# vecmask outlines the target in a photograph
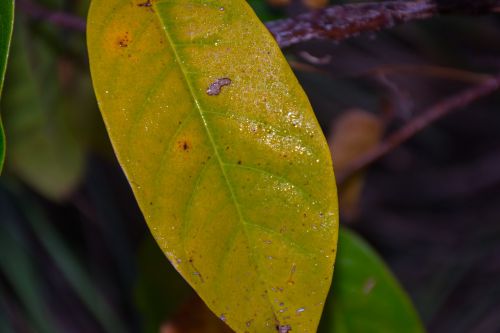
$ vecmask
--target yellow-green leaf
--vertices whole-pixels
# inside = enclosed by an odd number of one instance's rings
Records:
[[[6,67],[12,33],[13,24],[14,16],[14,5],[13,0],[2,0],[0,3],[0,96],[1,96]],[[1,119],[0,116],[0,171],[1,173],[4,160],[5,152],[5,137]]]
[[[328,147],[307,98],[274,40],[244,0],[187,0],[183,1],[93,0],[88,21],[88,43],[91,69],[95,91],[114,148],[152,232],[160,246],[171,262],[213,311],[237,332],[276,332],[279,325],[284,332],[289,326],[294,333],[315,331],[331,281],[337,240],[337,197]]]

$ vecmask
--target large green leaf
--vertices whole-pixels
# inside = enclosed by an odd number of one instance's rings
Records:
[[[331,293],[330,293],[319,332],[330,333],[390,333],[394,332],[421,333],[425,331],[410,300],[397,281],[382,261],[369,245],[355,234],[345,229],[341,229],[339,236],[339,251],[337,259],[335,277]]]
[[[331,280],[335,255],[338,223],[336,191],[328,147],[307,98],[274,40],[244,0],[193,0],[189,1],[93,0],[88,21],[88,43],[91,69],[95,91],[114,148],[151,230],[164,253],[212,310],[238,332],[276,332],[276,326],[289,327],[295,332],[315,332]]]
[[[6,68],[12,33],[13,23],[14,4],[13,0],[2,0],[0,3],[0,97],[2,93],[3,83]],[[5,136],[1,119],[0,115],[0,173],[1,173],[3,165],[5,153]]]
[[[8,146],[6,166],[28,184],[43,195],[52,199],[62,199],[71,192],[78,183],[83,173],[84,159],[83,150],[74,133],[69,127],[71,115],[78,106],[78,94],[64,87],[61,81],[63,74],[57,70],[62,67],[57,53],[40,34],[43,29],[31,29],[23,15],[17,15],[11,53],[5,84],[5,94],[1,104],[5,123],[5,129],[8,139]],[[72,104],[67,102],[68,97],[74,100]]]

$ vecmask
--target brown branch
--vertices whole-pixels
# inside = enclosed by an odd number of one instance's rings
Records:
[[[345,168],[345,171],[337,175],[337,182],[341,184],[354,175],[388,154],[408,140],[441,118],[456,110],[467,106],[473,102],[500,89],[500,75],[497,75],[459,93],[443,100],[434,105],[413,119],[406,125],[392,134],[380,144],[370,151],[360,157]]]
[[[310,40],[327,39],[339,41],[356,36],[364,32],[372,32],[392,27],[398,24],[435,17],[435,16],[456,14],[463,15],[476,15],[496,12],[500,6],[500,0],[415,0],[413,1],[393,1],[338,5],[286,19],[269,22],[266,25],[282,48]]]
[[[436,5],[427,1],[417,1],[405,2],[393,1],[377,3],[366,3],[331,6],[321,10],[310,12],[294,17],[270,22],[266,25],[281,47],[286,47],[306,41],[318,39],[327,39],[339,41],[358,35],[363,32],[371,32],[386,28],[392,27],[396,24],[413,20],[429,18],[436,15]]]
[[[356,36],[364,32],[372,32],[392,27],[398,24],[430,18],[440,15],[458,14],[463,15],[476,15],[500,12],[500,0],[414,0],[412,1],[393,1],[350,4],[331,6],[321,10],[310,12],[287,19],[267,22],[266,26],[278,42],[279,46],[283,48],[302,42],[318,39],[327,39],[339,41]],[[29,0],[18,0],[18,7],[23,11],[35,19],[48,21],[55,25],[78,31],[85,32],[85,19],[63,12],[54,12],[38,5]]]
[[[369,70],[362,74],[363,76],[382,75],[406,75],[426,77],[431,77],[443,79],[473,83],[479,83],[491,78],[494,77],[493,75],[468,71],[460,69],[448,67],[432,65],[422,65],[393,64],[389,65],[382,65]]]

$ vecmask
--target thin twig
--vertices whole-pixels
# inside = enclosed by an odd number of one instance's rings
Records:
[[[393,65],[382,65],[369,70],[362,74],[368,76],[381,74],[386,75],[392,75],[396,74],[403,75],[403,74],[408,75],[439,78],[449,80],[473,83],[479,83],[491,78],[494,77],[493,75],[469,71],[455,68],[432,65],[420,65],[395,64]]]
[[[80,32],[85,32],[86,27],[86,23],[84,19],[80,17],[68,13],[57,11],[52,11],[35,3],[30,0],[17,0],[16,5],[19,9],[34,19],[42,21],[47,21],[57,26],[68,29],[73,30]]]
[[[345,168],[345,171],[337,175],[337,182],[340,184],[344,183],[347,179],[375,162],[388,154],[408,140],[438,120],[454,111],[467,106],[473,102],[500,89],[500,75],[497,75],[459,93],[443,100],[434,105],[413,119],[406,125],[392,134],[380,144],[353,162]]]
[[[321,10],[305,13],[295,17],[269,22],[266,25],[281,47],[287,47],[302,42],[319,39],[327,39],[339,41],[358,35],[363,32],[371,32],[391,27],[397,24],[413,20],[429,18],[436,15],[436,5],[428,1],[412,1],[408,2],[388,1],[389,2],[349,4],[332,6]]]

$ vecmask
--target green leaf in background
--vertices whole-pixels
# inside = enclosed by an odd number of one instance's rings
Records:
[[[45,251],[58,271],[58,280],[67,282],[87,310],[100,324],[104,332],[110,333],[119,332],[128,332],[126,325],[121,319],[112,305],[108,303],[104,293],[95,284],[91,275],[87,272],[86,268],[47,218],[43,209],[36,201],[31,193],[26,191],[17,183],[5,178],[7,181],[0,181],[0,247],[0,274],[4,275],[13,287],[13,291],[20,300],[29,322],[34,332],[53,333],[65,331],[49,309],[53,300],[52,295],[48,295],[44,287],[47,282],[38,271],[44,268],[37,251]]]
[[[29,246],[29,242],[15,223],[17,213],[13,207],[15,204],[7,205],[8,200],[4,200],[0,208],[0,218],[2,222],[0,226],[0,271],[5,277],[12,287],[12,291],[16,294],[24,308],[26,321],[31,323],[32,326],[36,327],[36,331],[42,333],[51,333],[56,331],[54,319],[50,315],[44,303],[43,296],[43,283],[38,277],[36,269],[36,258],[30,255]],[[0,294],[4,296],[4,291],[0,290]]]
[[[248,3],[252,8],[261,21],[265,21],[264,22],[272,20],[280,19],[284,17],[284,13],[282,9],[272,8],[266,0],[247,0]]]
[[[163,253],[156,243],[153,237],[148,233],[141,244],[137,258],[138,273],[137,282],[134,293],[138,309],[142,317],[144,332],[159,332],[162,324],[167,320],[171,319],[175,312],[194,295],[194,291],[190,287],[179,275],[168,261]]]
[[[0,3],[0,97],[1,97],[3,85],[9,50],[12,33],[14,15],[14,4],[13,0],[2,0]],[[1,173],[4,161],[5,153],[5,136],[1,119],[1,114],[0,116],[0,173]]]
[[[344,228],[339,232],[339,251],[337,259],[335,276],[333,284],[325,310],[320,328],[318,332],[323,333],[411,333],[423,333],[425,330],[409,298],[384,263],[369,245],[354,233]]]
[[[5,83],[5,93],[1,103],[8,143],[6,168],[16,174],[26,183],[43,195],[51,199],[60,200],[69,194],[79,182],[83,172],[84,156],[82,145],[69,125],[72,117],[78,107],[77,92],[65,88],[62,83],[68,73],[58,54],[44,38],[43,28],[31,29],[25,17],[19,14],[16,18],[15,30],[12,43],[11,55]],[[67,102],[73,98],[72,104]]]
[[[93,0],[89,14],[87,38],[91,71],[96,94],[113,146],[151,231],[165,254],[216,315],[238,332],[276,332],[277,326],[297,332],[312,332],[316,330],[331,282],[336,248],[338,217],[336,190],[330,155],[325,139],[306,96],[275,41],[244,0],[149,1],[141,0]]]

